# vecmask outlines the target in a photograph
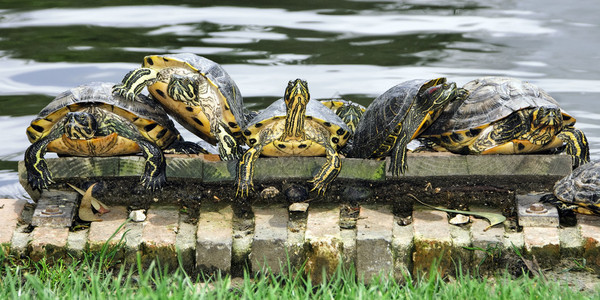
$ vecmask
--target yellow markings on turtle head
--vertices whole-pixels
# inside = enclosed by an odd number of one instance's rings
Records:
[[[285,131],[280,140],[284,140],[288,137],[298,137],[302,139],[305,139],[304,125],[306,114],[306,109],[310,96],[307,83],[305,80],[297,79],[289,82],[284,94],[284,100],[286,104],[286,118]]]

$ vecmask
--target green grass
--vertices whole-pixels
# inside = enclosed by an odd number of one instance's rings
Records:
[[[244,274],[243,279],[232,280],[229,276],[213,276],[209,278],[199,275],[192,278],[180,269],[170,272],[154,263],[144,270],[138,256],[138,265],[131,267],[120,266],[117,257],[119,249],[106,247],[98,254],[85,254],[82,259],[62,260],[51,263],[45,260],[37,262],[19,260],[0,252],[0,299],[202,299],[390,299],[587,299],[600,297],[600,293],[578,292],[556,282],[548,282],[539,277],[525,277],[513,279],[508,275],[501,275],[491,278],[482,278],[461,274],[451,279],[444,279],[434,272],[423,278],[405,278],[405,284],[383,277],[367,285],[356,278],[356,273],[352,270],[338,269],[327,282],[315,284],[300,271],[281,276]]]

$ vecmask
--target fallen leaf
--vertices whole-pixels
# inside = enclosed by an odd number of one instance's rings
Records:
[[[501,214],[485,212],[479,212],[463,211],[448,209],[440,207],[433,206],[423,202],[411,194],[407,194],[421,204],[428,207],[438,210],[446,212],[467,215],[472,215],[477,217],[481,217],[486,219],[489,221],[490,225],[483,230],[486,231],[495,225],[503,223],[507,218]]]
[[[67,184],[78,192],[83,195],[79,208],[78,214],[80,219],[83,221],[92,222],[99,222],[103,220],[98,218],[92,209],[92,207],[101,215],[110,211],[108,207],[100,201],[94,198],[92,194],[93,189],[96,184],[94,183],[85,192],[82,190],[70,184]]]
[[[93,222],[98,222],[103,220],[97,218],[92,209],[92,191],[95,184],[92,184],[84,194],[81,200],[81,201],[78,212],[79,217],[82,221]]]

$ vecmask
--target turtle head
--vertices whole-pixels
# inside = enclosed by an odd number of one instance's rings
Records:
[[[97,130],[97,123],[95,117],[91,114],[87,112],[70,112],[65,115],[65,133],[69,138],[74,139],[78,139],[82,140],[94,138]]]
[[[308,89],[308,85],[306,81],[299,79],[289,81],[289,82],[284,95],[284,100],[288,109],[288,110],[292,108],[297,106],[301,106],[306,107],[307,104],[310,98],[310,94]]]
[[[532,111],[532,123],[534,127],[546,126],[550,127],[561,128],[562,126],[562,115],[560,109],[556,107],[544,107],[542,106]]]
[[[545,145],[550,142],[563,127],[562,115],[560,109],[556,107],[545,107],[541,106],[532,110],[530,114],[531,122],[531,126],[528,132],[524,134],[522,138],[528,140],[537,145]]]
[[[282,139],[286,136],[304,138],[304,124],[307,105],[310,98],[307,82],[301,79],[297,79],[289,82],[284,95],[284,101],[286,105],[286,118],[285,133]]]
[[[431,87],[426,90],[423,94],[433,100],[434,105],[438,104],[439,105],[447,102],[456,98],[457,94],[457,88],[455,82],[449,83],[442,83]]]
[[[181,101],[185,103],[193,103],[197,101],[198,87],[203,84],[198,84],[200,79],[198,75],[189,75],[171,74],[169,82],[167,86],[167,94],[177,101]],[[203,82],[207,84],[207,82]]]

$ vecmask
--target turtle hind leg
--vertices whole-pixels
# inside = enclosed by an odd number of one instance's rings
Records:
[[[124,77],[121,83],[113,86],[113,94],[115,94],[126,98],[127,100],[132,101],[139,95],[146,86],[155,82],[158,73],[154,70],[149,68],[138,68],[127,73]]]
[[[572,165],[573,169],[574,169],[581,165],[586,163],[590,161],[589,145],[586,137],[584,133],[579,129],[572,127],[566,127],[556,136],[565,143],[565,152],[572,157]]]
[[[541,197],[540,200],[541,203],[547,203],[552,205],[556,207],[558,211],[562,214],[574,213],[580,207],[576,205],[570,205],[564,202],[559,200],[554,194],[546,194]]]
[[[223,123],[219,121],[219,125],[216,131],[216,135],[218,142],[218,149],[220,158],[225,161],[230,160],[238,160],[242,158],[243,152],[238,142],[234,137],[232,133],[227,126]]]
[[[163,150],[164,153],[175,154],[208,154],[210,153],[198,144],[190,141],[185,141],[180,139],[175,141]]]

